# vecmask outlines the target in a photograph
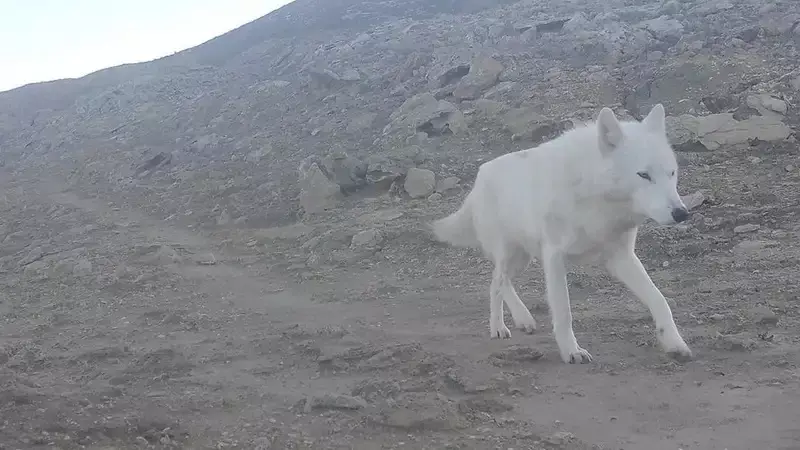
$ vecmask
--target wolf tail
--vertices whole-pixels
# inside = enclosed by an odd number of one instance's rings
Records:
[[[448,243],[454,246],[461,247],[475,247],[479,245],[473,221],[472,195],[468,195],[460,209],[446,217],[433,222],[431,225],[434,235],[438,241]]]

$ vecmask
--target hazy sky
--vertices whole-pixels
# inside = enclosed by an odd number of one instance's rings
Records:
[[[0,0],[0,92],[29,83],[57,79],[79,77],[100,69],[122,64],[152,60],[197,45],[266,14],[292,1],[290,0]]]

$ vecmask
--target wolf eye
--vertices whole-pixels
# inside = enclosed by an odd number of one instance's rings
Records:
[[[651,179],[650,175],[646,172],[637,172],[637,175],[646,180],[651,181]]]

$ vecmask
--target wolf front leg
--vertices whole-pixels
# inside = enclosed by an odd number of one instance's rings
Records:
[[[558,345],[561,358],[566,363],[588,363],[592,361],[592,357],[590,353],[578,345],[572,326],[572,318],[564,257],[560,252],[549,249],[542,249],[542,264],[545,276],[546,295],[551,315],[554,336]]]
[[[627,248],[615,254],[606,264],[610,273],[625,285],[648,307],[656,325],[657,337],[664,350],[672,357],[681,361],[691,359],[692,353],[680,334],[675,324],[671,310],[664,296],[651,280],[644,267],[631,248]]]

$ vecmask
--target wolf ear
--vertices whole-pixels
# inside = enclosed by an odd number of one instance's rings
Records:
[[[619,122],[613,111],[609,107],[604,107],[598,115],[597,122],[598,139],[601,152],[605,154],[612,152],[621,142],[623,138],[622,130]]]
[[[641,123],[649,130],[657,133],[661,133],[665,132],[665,110],[662,104],[658,104],[654,105],[649,114],[643,119]]]

